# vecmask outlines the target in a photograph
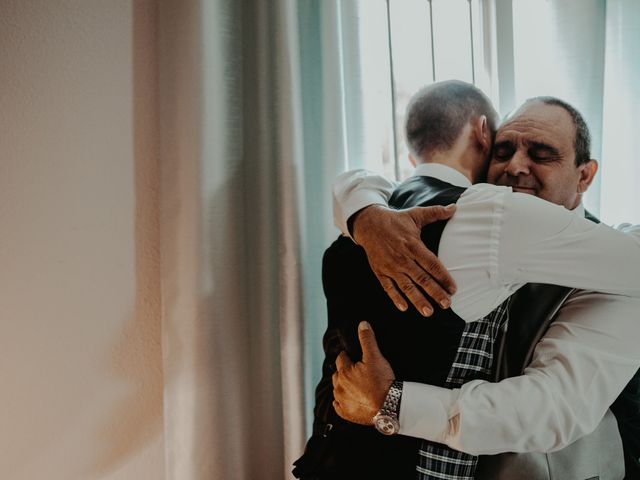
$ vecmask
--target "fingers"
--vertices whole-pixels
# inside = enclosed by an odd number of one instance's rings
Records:
[[[352,363],[345,351],[341,351],[337,358],[335,363],[336,367],[336,370],[339,372],[344,369],[351,366],[353,364]]]
[[[334,400],[334,406],[338,403],[340,398],[344,395],[345,391],[344,387],[341,383],[339,377],[340,376],[339,372],[335,372],[332,376],[332,380]]]
[[[341,406],[337,400],[334,400],[333,403],[333,407],[336,412],[341,418],[346,419],[346,415]]]
[[[339,373],[335,372],[332,376],[333,392],[334,395],[333,406],[336,411],[340,416],[344,418],[344,414],[340,412],[342,411],[338,398],[343,394],[343,388],[339,382]]]
[[[397,274],[397,285],[390,277],[376,273],[376,275],[383,288],[398,309],[403,312],[407,310],[408,306],[404,296],[400,292],[402,291],[419,312],[424,316],[430,316],[434,312],[431,304],[423,293],[423,290],[435,300],[444,308],[450,307],[450,296],[436,281],[415,263],[411,271],[405,274],[401,273]]]
[[[358,327],[358,335],[362,351],[362,362],[366,364],[377,359],[382,356],[377,343],[374,332],[369,323],[365,321],[361,321]]]
[[[417,287],[412,278],[405,274],[400,274],[398,277],[398,285],[409,300],[423,316],[430,316],[433,312],[433,308],[421,290]]]
[[[341,385],[339,377],[339,372],[335,372],[332,376],[332,381],[334,398],[336,399],[335,402],[337,402],[339,397],[340,398],[344,391],[344,389],[343,385]]]
[[[415,256],[417,263],[443,288],[451,294],[455,294],[455,282],[444,266],[434,254],[426,248],[422,242],[417,240],[411,244],[411,248],[412,252]],[[407,211],[414,220],[419,228],[435,221],[449,219],[455,212],[456,208],[455,204],[451,204],[446,207],[439,206],[427,207],[416,207]],[[432,298],[439,300],[435,294],[439,289],[435,287],[433,295],[430,290],[431,286],[422,284],[418,282]]]
[[[424,291],[432,299],[443,308],[448,308],[451,303],[450,294],[436,279],[417,263],[416,263],[415,267],[408,275],[412,281]],[[441,264],[436,257],[436,263],[431,265]],[[426,248],[424,252],[430,253]],[[439,267],[432,267],[433,269],[437,269]],[[446,276],[448,273],[445,268]]]
[[[416,244],[413,251],[415,258],[417,270],[421,273],[416,273],[412,277],[425,291],[429,295],[442,305],[442,300],[449,299],[450,295],[454,294],[456,290],[455,282],[446,268],[439,259],[420,242],[420,245]]]
[[[414,207],[408,210],[416,223],[420,228],[434,222],[448,219],[452,217],[456,210],[456,204],[451,204],[447,206]]]
[[[367,257],[375,274],[386,293],[400,311],[407,311],[410,301],[423,316],[433,315],[432,301],[447,309],[451,303],[450,297],[456,290],[455,282],[444,266],[433,253],[428,250],[420,238],[420,229],[425,225],[436,221],[449,219],[454,213],[456,208],[453,204],[449,206],[417,207],[400,212],[369,208],[361,213],[362,219],[374,220],[372,225],[380,224],[385,228],[362,229],[369,242],[362,238],[362,243],[367,253]],[[373,232],[377,233],[369,239]]]
[[[391,299],[397,308],[401,311],[407,311],[408,306],[404,298],[396,286],[392,279],[386,276],[380,275],[378,273],[374,272],[386,293]]]

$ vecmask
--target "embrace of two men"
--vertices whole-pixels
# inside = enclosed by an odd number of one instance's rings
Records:
[[[323,282],[328,309],[323,376],[317,388],[313,434],[293,473],[301,479],[555,479],[570,480],[639,478],[640,394],[637,308],[640,304],[640,227],[609,228],[585,212],[581,201],[598,168],[590,156],[590,135],[583,118],[571,105],[550,96],[528,100],[498,127],[498,116],[487,97],[471,85],[454,80],[430,85],[413,96],[407,111],[406,138],[416,170],[402,185],[358,171],[345,173],[337,180],[335,219],[344,234],[326,251],[323,262]]]

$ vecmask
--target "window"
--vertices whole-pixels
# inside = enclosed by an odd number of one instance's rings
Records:
[[[409,99],[419,88],[432,82],[455,78],[473,83],[491,97],[491,74],[490,59],[485,52],[490,51],[490,36],[483,26],[481,0],[386,0],[374,2],[362,0],[359,10],[359,37],[362,80],[360,84],[362,91],[363,129],[365,152],[365,168],[383,172],[386,176],[402,180],[412,172],[404,137],[403,128],[405,112]]]

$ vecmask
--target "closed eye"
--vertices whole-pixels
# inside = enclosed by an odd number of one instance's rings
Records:
[[[499,161],[506,161],[510,159],[513,155],[515,150],[512,144],[508,142],[499,143],[494,146],[493,155],[494,160]]]
[[[528,150],[528,155],[533,161],[540,162],[546,162],[560,160],[561,158],[560,152],[555,148],[545,144],[535,143],[530,146]]]

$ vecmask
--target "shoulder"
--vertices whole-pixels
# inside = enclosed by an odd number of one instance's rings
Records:
[[[323,258],[325,262],[336,260],[336,261],[350,257],[357,253],[363,251],[362,247],[358,245],[350,238],[344,235],[341,235],[325,250]]]
[[[479,183],[473,185],[465,190],[461,196],[461,200],[465,198],[467,202],[471,199],[477,201],[486,201],[501,198],[507,195],[513,194],[511,187],[501,186],[484,183]]]
[[[616,225],[616,229],[626,233],[630,233],[640,235],[640,225],[636,225],[628,223],[624,223]]]
[[[418,206],[443,205],[456,202],[465,190],[465,187],[459,187],[433,177],[419,176],[415,176],[409,178],[395,189],[389,201],[389,205],[395,208],[408,208]]]
[[[567,219],[581,218],[561,205],[555,204],[531,194],[515,192],[510,187],[485,184],[476,184],[465,191],[458,203],[459,209],[469,212],[483,212],[489,215],[503,215],[507,217],[523,218],[530,222],[539,221],[545,218],[548,225],[554,225],[553,219],[566,223]]]
[[[333,291],[338,286],[342,286],[347,282],[351,281],[353,275],[360,272],[368,267],[368,261],[364,249],[360,246],[356,244],[349,238],[341,234],[324,252],[322,266],[322,274],[325,291]]]

